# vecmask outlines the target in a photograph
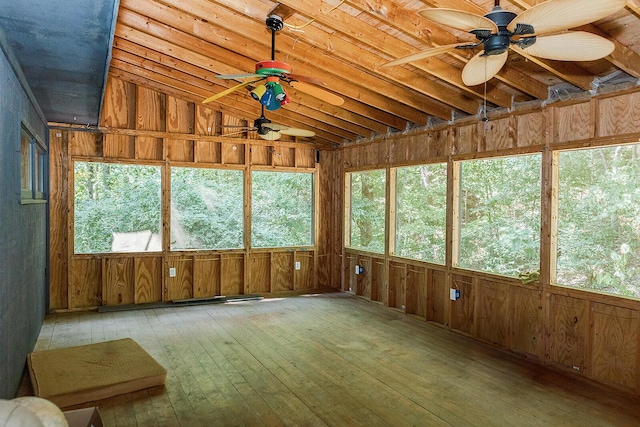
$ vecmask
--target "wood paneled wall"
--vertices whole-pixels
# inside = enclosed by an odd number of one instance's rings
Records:
[[[220,135],[223,124],[246,125],[244,121],[212,109],[121,80],[110,77],[107,83],[100,128],[94,129],[55,125],[51,131],[51,190],[53,202],[50,207],[51,249],[50,305],[52,310],[85,309],[103,305],[125,305],[225,295],[258,294],[304,290],[339,285],[339,275],[332,274],[331,208],[334,195],[334,158],[326,153],[326,147],[289,140],[273,142]],[[76,255],[73,250],[73,162],[78,160],[159,165],[166,172],[171,165],[242,169],[248,175],[254,169],[311,172],[315,175],[315,241],[313,246],[301,248],[281,248],[270,250],[192,251],[170,251],[166,243],[162,252],[148,253]],[[163,179],[164,240],[169,239],[168,220],[168,180]],[[169,277],[169,268],[176,268],[176,277]]]
[[[453,254],[449,248],[446,265],[436,265],[380,254],[373,254],[341,247],[337,248],[337,256],[342,257],[342,289],[439,325],[443,327],[561,370],[640,395],[640,301],[551,285],[552,254],[556,252],[552,236],[556,234],[552,220],[552,196],[557,178],[553,173],[553,150],[636,142],[640,140],[640,110],[633,107],[640,103],[640,90],[631,90],[554,104],[529,111],[520,111],[490,116],[488,121],[461,122],[407,135],[381,137],[373,141],[345,146],[336,157],[343,181],[346,172],[376,168],[386,168],[435,162],[448,162],[451,167],[454,161],[485,157],[541,152],[543,161],[541,268],[541,282],[525,285],[514,279],[452,267]],[[461,298],[455,301],[448,299],[451,287],[461,290]],[[448,225],[454,224],[454,209],[448,209]],[[335,199],[337,210],[344,209],[344,199]],[[355,275],[355,265],[364,266],[364,274]],[[449,193],[455,190],[450,173]],[[454,239],[449,228],[447,242]],[[449,194],[448,205],[454,202]]]

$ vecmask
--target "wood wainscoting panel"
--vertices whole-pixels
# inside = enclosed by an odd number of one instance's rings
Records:
[[[599,381],[623,387],[632,391],[636,389],[638,373],[638,338],[639,318],[638,311],[596,303],[592,303],[591,314],[592,331],[591,346],[591,368],[589,372],[590,376]]]
[[[134,302],[138,304],[162,301],[162,257],[136,257],[134,260],[134,271],[135,277],[134,281],[135,291]]]

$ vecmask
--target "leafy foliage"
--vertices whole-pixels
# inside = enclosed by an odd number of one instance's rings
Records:
[[[214,169],[171,167],[171,249],[208,249],[239,248],[243,247],[243,213],[244,199],[243,190],[244,186],[243,171]]]
[[[640,145],[629,145],[561,152],[559,156],[559,181],[557,283],[564,285],[629,296],[640,297]]]
[[[74,171],[75,202],[74,209],[74,245],[75,253],[103,253],[111,251],[113,233],[125,233],[149,230],[154,233],[161,233],[161,179],[160,166],[150,166],[100,163],[88,162],[75,162]]]
[[[466,161],[461,164],[460,215],[460,244],[459,265],[466,268],[517,277],[519,273],[539,270],[541,165],[541,155],[533,155]]]
[[[351,180],[351,226],[350,247],[380,253],[385,253],[385,212],[386,190],[386,170],[373,170],[372,171],[356,172],[350,174]]]
[[[312,173],[253,171],[252,176],[252,206],[251,217],[252,221],[251,234],[252,247],[313,246],[313,177]]]
[[[396,168],[396,240],[395,255],[442,264],[445,264],[446,244],[446,210],[447,168],[446,164],[433,164],[417,166]]]

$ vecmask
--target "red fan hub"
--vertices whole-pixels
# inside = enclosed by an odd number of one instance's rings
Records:
[[[263,61],[256,63],[255,69],[255,73],[257,74],[270,76],[271,75],[289,74],[291,71],[291,66],[284,62],[273,60]]]

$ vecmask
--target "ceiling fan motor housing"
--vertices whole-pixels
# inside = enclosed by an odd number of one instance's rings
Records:
[[[271,121],[265,117],[263,116],[262,116],[254,120],[254,126],[257,130],[258,135],[263,135],[267,134],[270,130],[267,128],[262,126],[267,123],[271,123]]]
[[[492,11],[484,16],[496,24],[499,30],[497,35],[492,35],[485,41],[484,46],[485,55],[498,55],[507,51],[509,47],[513,33],[506,29],[508,25],[517,15],[516,13],[504,10],[499,6],[495,6]]]

